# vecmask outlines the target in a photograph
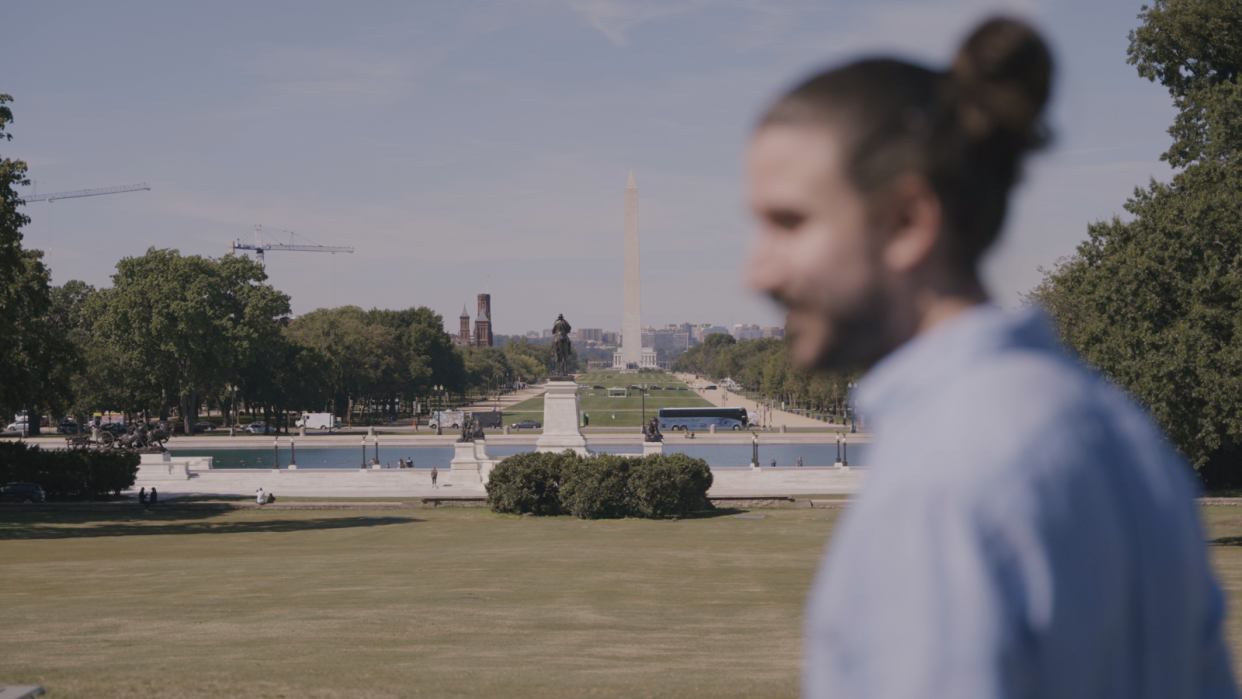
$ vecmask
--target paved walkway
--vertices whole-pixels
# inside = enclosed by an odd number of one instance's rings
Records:
[[[843,425],[833,425],[807,417],[780,410],[769,412],[771,428],[779,429],[782,425],[788,428],[813,428],[821,430],[848,430]],[[721,385],[716,391],[696,391],[697,394],[717,406],[743,407],[760,415],[763,420],[763,406],[756,402],[726,389]],[[696,380],[692,374],[676,374],[677,378],[690,386],[712,383],[704,378]]]

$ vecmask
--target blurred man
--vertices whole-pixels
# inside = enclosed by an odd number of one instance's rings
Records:
[[[840,524],[809,600],[804,659],[805,697],[1236,697],[1222,634],[1223,602],[1208,565],[1191,472],[1141,411],[1061,348],[1043,315],[1030,311],[1011,316],[988,304],[977,270],[980,258],[997,237],[1024,154],[1045,141],[1041,117],[1051,81],[1051,57],[1042,39],[1024,23],[1003,19],[986,22],[970,35],[950,69],[942,72],[891,59],[861,61],[815,76],[773,104],[753,137],[749,158],[751,204],[762,228],[751,262],[751,284],[785,305],[792,355],[804,368],[870,368],[858,390],[859,405],[875,429],[866,488]]]

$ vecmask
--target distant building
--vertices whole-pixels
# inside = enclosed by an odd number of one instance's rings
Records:
[[[734,324],[732,335],[736,340],[753,339],[757,339],[763,336],[762,330],[758,325],[752,324]]]
[[[456,345],[471,346],[471,334],[470,317],[464,304],[460,318],[460,328],[458,336],[454,340]]]
[[[779,339],[784,337],[784,328],[778,327],[764,327],[762,330],[762,337],[769,338],[775,338]]]
[[[477,298],[478,304],[478,312],[475,322],[473,332],[471,332],[470,317],[466,306],[463,306],[462,313],[459,319],[460,323],[458,335],[454,339],[454,343],[461,346],[490,347],[494,345],[494,337],[491,318],[490,294],[479,294]]]
[[[619,342],[619,333],[615,332],[602,332],[602,343],[609,345],[617,345]]]
[[[730,332],[726,327],[710,324],[700,324],[692,327],[691,334],[691,341],[696,344],[701,344],[708,335],[713,334],[730,334]]]
[[[475,322],[475,347],[491,347],[494,343],[492,328],[492,314],[490,293],[478,294],[478,312]]]
[[[589,342],[600,343],[602,342],[603,330],[599,328],[581,328],[576,331],[577,335],[577,340],[581,342]]]
[[[545,338],[551,338],[552,336],[552,330],[550,329],[544,329],[542,332],[542,337]]]
[[[539,339],[543,336],[537,331],[528,331],[525,335],[526,338],[531,339]]]
[[[643,331],[643,346],[652,348],[660,352],[676,354],[687,350],[689,346],[690,334],[681,330],[678,326],[673,325],[660,329],[648,328]]]

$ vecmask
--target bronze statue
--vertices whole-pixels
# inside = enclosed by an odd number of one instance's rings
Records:
[[[118,437],[109,430],[102,429],[97,425],[92,424],[90,434],[80,434],[66,438],[69,448],[80,448],[104,450],[121,450],[156,454],[166,452],[164,444],[172,435],[172,424],[166,421],[151,423],[138,419],[128,433]]]
[[[644,442],[663,442],[663,436],[659,428],[659,422],[658,417],[653,416],[643,428]]]
[[[572,345],[569,336],[572,329],[569,323],[564,319],[563,314],[558,314],[558,318],[553,325],[552,331],[554,339],[552,344],[554,363],[554,376],[568,376],[568,363],[573,354]]]
[[[457,442],[471,442],[475,441],[475,431],[473,414],[469,413],[465,413],[460,426],[461,434]]]

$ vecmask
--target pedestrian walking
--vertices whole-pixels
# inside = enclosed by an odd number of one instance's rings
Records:
[[[777,464],[775,458],[772,458],[770,463],[771,467],[775,468]]]
[[[437,487],[438,468],[434,465],[431,474],[431,481],[434,489]]]
[[[801,456],[799,456],[796,463],[796,467],[801,468],[803,465],[803,460]]]

